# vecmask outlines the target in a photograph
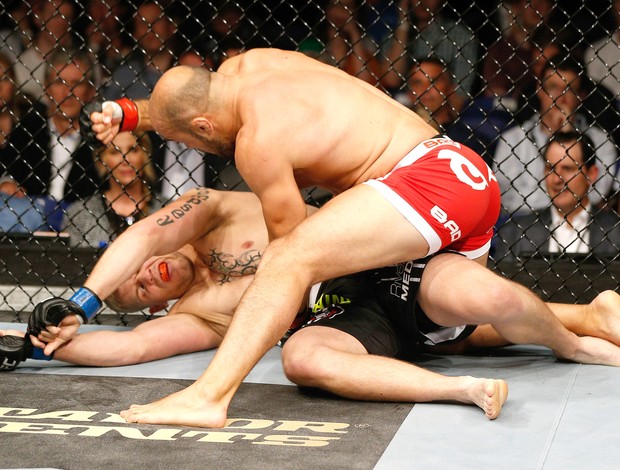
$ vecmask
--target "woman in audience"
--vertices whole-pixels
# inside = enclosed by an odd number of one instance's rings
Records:
[[[70,237],[71,246],[104,248],[129,226],[162,207],[161,203],[151,190],[155,182],[155,175],[151,160],[151,143],[147,133],[139,136],[127,132],[117,135],[112,143],[99,149],[94,156],[103,182],[101,193],[93,195],[84,201],[77,201],[68,208],[64,226]]]

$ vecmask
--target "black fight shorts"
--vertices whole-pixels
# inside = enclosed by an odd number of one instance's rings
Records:
[[[355,337],[366,349],[369,354],[400,358],[408,358],[420,351],[421,345],[448,344],[464,340],[475,330],[474,324],[456,328],[440,326],[431,321],[417,304],[416,298],[423,271],[431,257],[342,277],[322,283],[308,320],[303,327],[320,326],[334,328]]]

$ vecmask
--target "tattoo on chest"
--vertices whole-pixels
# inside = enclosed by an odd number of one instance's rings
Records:
[[[218,281],[220,285],[231,281],[232,278],[255,274],[261,257],[260,250],[249,250],[236,257],[234,255],[222,253],[212,249],[207,260],[207,264],[210,270],[221,275]]]

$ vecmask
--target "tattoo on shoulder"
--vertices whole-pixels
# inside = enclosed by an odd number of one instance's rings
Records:
[[[172,224],[176,221],[182,219],[187,214],[196,206],[209,199],[209,190],[205,188],[199,188],[194,195],[189,198],[183,205],[171,209],[169,213],[157,219],[157,224],[161,226]]]
[[[231,254],[222,253],[212,249],[209,255],[208,266],[212,271],[220,274],[222,276],[217,280],[221,285],[231,281],[232,278],[255,274],[262,255],[259,250],[250,250],[242,253],[238,258]]]

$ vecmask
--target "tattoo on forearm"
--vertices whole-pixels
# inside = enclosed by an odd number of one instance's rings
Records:
[[[225,254],[212,249],[209,255],[208,266],[212,271],[220,274],[221,276],[218,280],[219,284],[223,284],[231,281],[231,278],[255,274],[261,257],[261,252],[258,250],[250,250],[243,253],[238,257],[230,254]]]
[[[186,203],[179,207],[176,207],[167,214],[162,217],[157,219],[157,224],[161,226],[172,224],[177,220],[179,220],[191,211],[193,207],[194,207],[209,199],[209,189],[201,188],[196,191],[196,194],[187,200]]]

